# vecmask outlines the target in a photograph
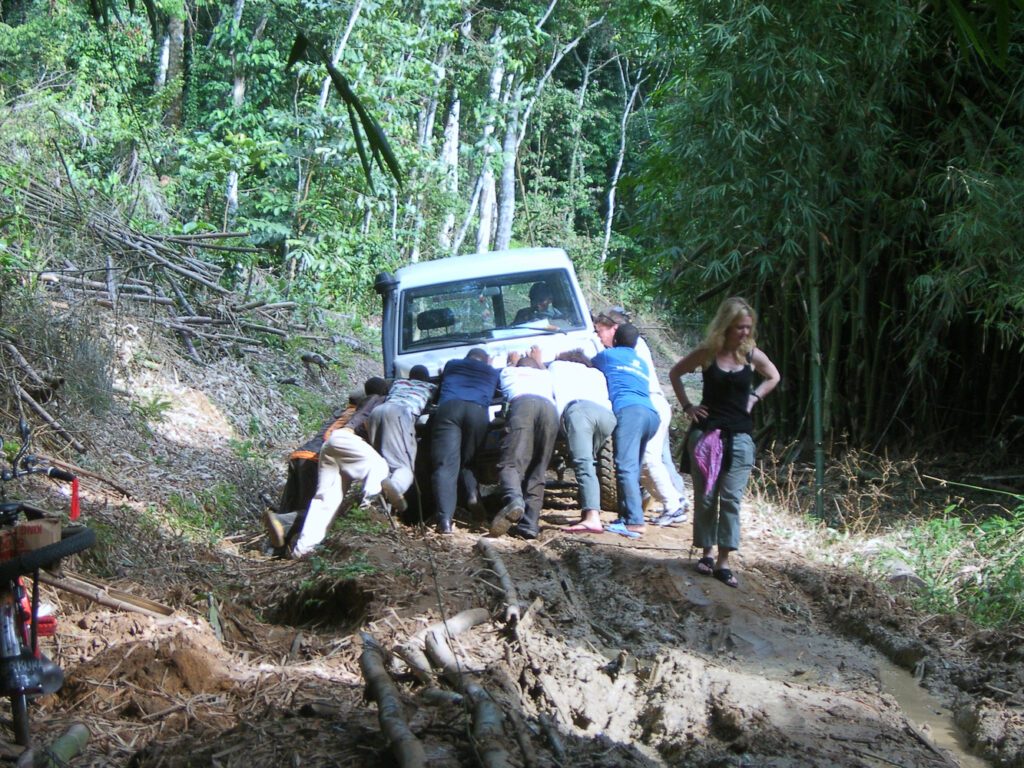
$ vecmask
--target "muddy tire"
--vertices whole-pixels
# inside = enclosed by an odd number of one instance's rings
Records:
[[[610,437],[602,446],[597,457],[597,471],[599,483],[601,508],[606,511],[613,512],[618,512],[618,496],[613,454],[613,443]]]

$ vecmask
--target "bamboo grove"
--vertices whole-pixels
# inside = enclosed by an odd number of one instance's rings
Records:
[[[246,233],[204,254],[225,284],[262,274],[269,301],[298,300],[363,316],[376,310],[370,287],[374,273],[416,260],[517,245],[558,245],[567,248],[587,281],[612,287],[627,301],[671,310],[679,324],[698,325],[726,294],[747,295],[762,313],[760,342],[782,369],[785,383],[761,419],[761,437],[800,445],[955,446],[964,441],[1007,452],[1024,441],[1024,170],[1021,0],[978,2],[718,0],[478,0],[349,0],[331,5],[310,0],[167,0],[134,6],[110,0],[0,0],[0,267],[29,271],[50,268],[54,249],[79,249],[70,259],[86,268],[93,244],[35,229],[18,192],[42,183],[71,189],[74,201],[115,212],[135,229],[177,235]]]
[[[779,439],[813,439],[814,408],[821,409],[821,440],[877,449],[893,445],[1000,453],[1021,445],[1024,434],[1024,206],[1022,15],[1018,8],[1007,22],[994,13],[979,17],[979,32],[992,41],[1006,34],[1006,59],[1000,67],[957,43],[951,18],[932,7],[893,2],[837,3],[812,1],[800,4],[736,2],[691,4],[674,31],[693,53],[649,104],[656,121],[633,184],[634,227],[657,233],[647,241],[659,260],[666,287],[683,304],[712,305],[728,293],[749,295],[762,312],[761,340],[784,372],[784,385],[763,428]],[[815,360],[820,361],[820,400],[815,397]]]

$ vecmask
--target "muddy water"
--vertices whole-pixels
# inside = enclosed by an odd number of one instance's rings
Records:
[[[919,684],[910,673],[881,657],[878,662],[880,683],[883,691],[896,699],[906,717],[916,725],[925,729],[929,739],[940,748],[954,756],[962,768],[990,768],[990,764],[971,753],[964,733],[955,725],[952,714],[942,703]]]
[[[698,646],[720,658],[730,656],[740,660],[746,669],[789,686],[806,686],[806,690],[857,690],[868,680],[877,681],[880,690],[893,698],[898,705],[905,724],[899,728],[941,764],[966,768],[991,768],[990,764],[971,753],[965,734],[958,729],[948,708],[919,684],[912,675],[869,647],[806,633],[792,616],[798,615],[800,606],[794,597],[790,616],[781,619],[759,611],[758,607],[766,597],[757,580],[751,578],[747,592],[726,592],[712,581],[695,577],[690,566],[679,561],[668,561],[664,565],[676,593],[694,613],[702,616],[703,633],[695,630],[693,637],[700,638]],[[851,744],[867,736],[858,732],[854,718],[850,718],[847,732],[829,735],[834,739],[847,738]],[[919,757],[909,751],[900,756],[908,764],[920,765]],[[762,704],[770,698],[769,692],[763,692]]]

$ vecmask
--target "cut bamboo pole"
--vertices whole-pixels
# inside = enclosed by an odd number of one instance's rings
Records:
[[[123,495],[127,498],[136,498],[135,494],[104,475],[83,468],[73,463],[64,460],[53,458],[47,458],[47,462],[52,465],[66,470],[81,477],[88,477],[100,481],[114,489]]]
[[[504,715],[501,708],[479,684],[469,681],[463,673],[446,639],[437,633],[429,633],[425,639],[426,653],[433,663],[442,670],[442,677],[465,696],[471,704],[472,732],[476,754],[483,768],[506,768],[510,765],[509,756],[502,743]]]
[[[89,740],[91,733],[85,725],[76,723],[48,747],[42,750],[28,749],[18,761],[17,766],[23,765],[27,768],[62,768],[70,764],[73,759],[82,752]]]
[[[19,384],[15,383],[13,384],[19,397],[62,437],[79,453],[84,453],[86,450],[85,446],[73,436],[53,417]]]
[[[87,582],[70,575],[58,577],[40,570],[38,578],[41,582],[62,590],[84,597],[107,607],[139,613],[158,618],[165,618],[173,613],[173,609],[167,606],[122,592]]]
[[[465,692],[472,704],[473,718],[473,736],[480,763],[485,768],[506,768],[510,765],[508,753],[502,743],[504,715],[501,708],[480,685],[473,683],[466,683]]]
[[[518,621],[520,616],[519,599],[515,585],[498,551],[488,539],[482,537],[477,540],[475,547],[484,555],[494,573],[498,576],[501,588],[505,597],[505,610],[504,619],[506,623],[513,623]]]
[[[367,685],[367,696],[376,702],[378,709],[378,717],[381,728],[390,744],[392,753],[402,768],[416,768],[426,765],[426,755],[422,744],[410,730],[405,718],[398,691],[386,670],[385,653],[377,641],[367,633],[360,633],[363,643],[363,650],[359,658],[360,667]]]
[[[483,608],[474,608],[462,612],[446,620],[432,624],[418,632],[406,642],[395,648],[395,654],[408,664],[413,674],[422,683],[428,685],[433,682],[433,672],[428,659],[424,654],[424,641],[427,636],[437,633],[441,637],[458,635],[490,619],[490,612]]]
[[[25,374],[31,384],[35,387],[42,388],[47,386],[41,376],[28,362],[13,343],[8,342],[4,342],[2,346],[9,354],[16,364]]]

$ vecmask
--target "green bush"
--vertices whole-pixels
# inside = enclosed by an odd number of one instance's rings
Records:
[[[188,536],[206,540],[214,541],[249,524],[240,513],[243,507],[240,501],[237,487],[230,483],[220,483],[194,494],[172,493],[165,506],[168,524]]]
[[[922,608],[947,613],[963,613],[981,626],[1000,627],[1019,620],[1024,599],[1024,497],[1016,497],[1021,503],[1005,516],[993,517],[977,523],[964,521],[961,517],[953,515],[957,507],[949,507],[947,517],[929,521],[911,530],[908,545],[911,565],[928,586],[921,597]]]

